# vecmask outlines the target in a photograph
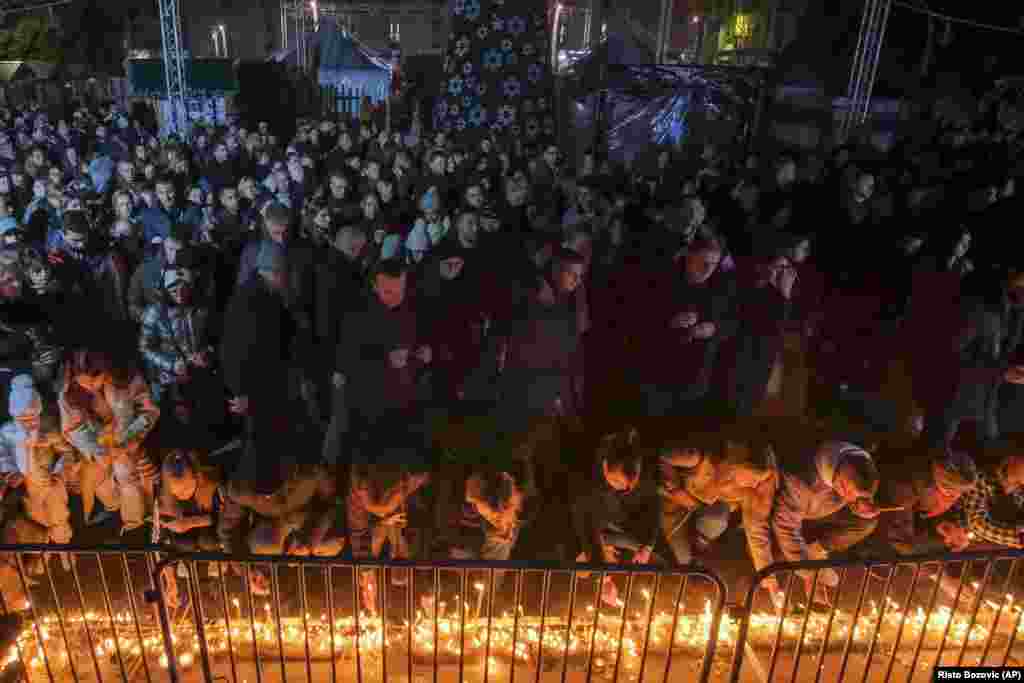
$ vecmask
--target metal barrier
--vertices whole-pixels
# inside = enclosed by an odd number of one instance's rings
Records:
[[[146,593],[153,594],[151,580],[159,555],[152,549],[134,550],[43,545],[0,545],[0,609],[5,614],[16,612],[23,616],[23,629],[9,652],[1,653],[0,668],[20,667],[20,676],[27,681],[77,681],[136,680],[140,674],[149,683],[159,679],[159,672],[170,665],[165,656],[160,621],[154,608],[146,605]]]
[[[1022,582],[1017,570],[1024,551],[1010,549],[983,553],[943,554],[842,562],[822,561],[774,565],[758,573],[743,605],[736,615],[736,644],[730,681],[766,683],[782,678],[792,681],[898,681],[931,680],[934,666],[1005,666],[1009,662],[1021,665],[1022,615],[1017,592]],[[781,609],[772,606],[766,595],[766,610],[754,612],[760,586],[767,577],[776,577],[785,595]],[[821,587],[834,593],[824,610],[806,600],[806,592],[817,595]],[[805,597],[802,603],[793,598],[797,590]],[[733,626],[727,618],[724,631]],[[767,665],[760,657],[767,652]]]
[[[24,667],[27,681],[232,681],[418,681],[465,680],[522,682],[602,680],[638,683],[689,680],[702,683],[728,663],[728,652],[716,652],[726,592],[718,577],[698,567],[667,571],[631,566],[556,566],[547,564],[462,562],[352,564],[333,559],[245,557],[197,554],[170,558],[155,547],[136,551],[35,546],[0,546],[0,562],[10,570],[11,584],[0,581],[4,610],[19,609],[28,618],[7,663]],[[61,570],[56,550],[77,558],[70,571]],[[264,596],[249,590],[255,584],[267,588]],[[45,578],[32,586],[33,573]]]

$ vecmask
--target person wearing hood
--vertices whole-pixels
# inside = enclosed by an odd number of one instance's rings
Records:
[[[583,367],[576,293],[585,272],[585,261],[579,254],[565,248],[558,248],[550,261],[527,287],[516,294],[511,309],[501,312],[479,365],[471,378],[467,394],[488,393],[501,399],[500,411],[515,424],[526,424],[540,417],[576,418],[582,414]]]
[[[189,225],[175,225],[156,249],[154,253],[138,266],[131,280],[128,291],[128,304],[134,321],[141,323],[143,315],[148,307],[162,302],[165,294],[164,273],[182,260],[196,266],[193,255],[192,230]],[[204,305],[209,305],[215,302],[215,279],[206,273],[194,268],[191,273],[193,293],[194,297]]]
[[[0,476],[4,477],[8,486],[25,485],[24,516],[47,530],[47,542],[59,544],[70,543],[72,536],[68,493],[63,476],[65,469],[72,469],[75,458],[74,451],[60,433],[59,424],[48,415],[44,415],[43,402],[32,377],[22,373],[11,380],[8,410],[12,420],[0,426]]]
[[[430,346],[436,351],[435,368],[439,398],[451,401],[463,395],[463,383],[480,361],[491,320],[495,317],[490,294],[491,287],[482,255],[475,245],[475,214],[465,213],[456,221],[461,233],[474,235],[472,240],[464,240],[456,236],[445,241],[434,250],[425,264],[418,285],[419,316],[430,339]]]
[[[226,310],[220,350],[220,360],[224,381],[233,397],[229,403],[232,412],[245,418],[247,444],[243,458],[264,462],[277,458],[281,452],[294,447],[295,436],[305,423],[298,409],[303,392],[300,378],[310,373],[308,365],[314,363],[310,330],[299,325],[288,304],[289,253],[277,241],[262,241],[255,262],[256,276],[248,280],[236,291]]]
[[[823,442],[809,458],[806,452],[780,454],[779,485],[772,514],[772,530],[784,562],[795,562],[827,559],[833,554],[847,550],[870,536],[877,526],[879,510],[874,500],[879,487],[879,471],[871,454],[851,442]],[[820,571],[816,580],[814,571],[799,571],[808,599],[830,601],[825,587],[837,588],[840,579],[834,569]],[[773,553],[768,539],[754,553],[755,569],[760,571],[773,562]],[[774,576],[770,576],[760,583],[771,595],[776,604],[780,604],[782,595]]]

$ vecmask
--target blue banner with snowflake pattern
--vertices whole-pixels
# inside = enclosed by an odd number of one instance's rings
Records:
[[[457,133],[459,141],[481,137],[490,130],[525,139],[529,142],[553,139],[555,132],[553,85],[549,64],[549,32],[547,24],[547,0],[450,0],[452,32],[449,37],[440,95],[434,113],[435,128]]]

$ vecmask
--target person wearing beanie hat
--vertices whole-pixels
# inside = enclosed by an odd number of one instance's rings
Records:
[[[65,459],[73,457],[72,450],[64,440],[54,420],[43,420],[43,402],[30,375],[23,374],[13,377],[8,400],[9,412],[13,419],[0,427],[0,476],[7,487],[15,488],[24,485],[23,514],[29,520],[47,530],[45,541],[64,544],[70,542],[72,535],[67,489],[63,479],[53,475],[66,464]]]

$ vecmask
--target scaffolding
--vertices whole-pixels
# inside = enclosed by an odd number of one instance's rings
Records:
[[[847,141],[852,130],[866,121],[870,113],[871,101],[888,19],[892,5],[892,0],[866,0],[858,42],[853,61],[847,99],[847,108],[840,132],[840,140]]]
[[[170,112],[170,123],[173,132],[186,137],[188,135],[186,99],[188,88],[182,43],[181,17],[177,0],[158,0],[158,6],[161,32],[162,52],[166,85],[166,95]]]

